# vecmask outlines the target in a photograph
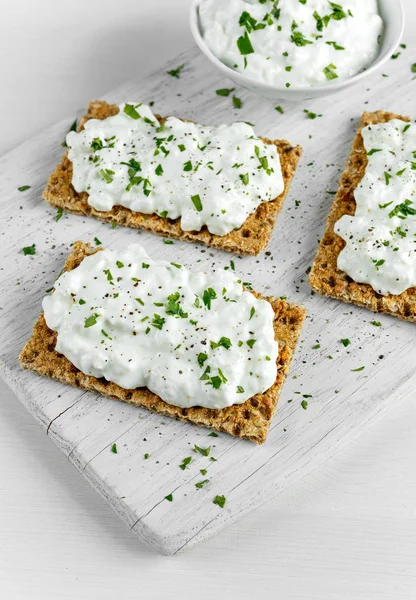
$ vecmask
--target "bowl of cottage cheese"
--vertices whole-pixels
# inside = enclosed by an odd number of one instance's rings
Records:
[[[364,80],[389,59],[401,40],[404,26],[404,11],[400,0],[341,0],[334,2],[327,0],[194,0],[191,13],[191,29],[197,45],[213,64],[236,83],[268,98],[302,100],[332,94]]]

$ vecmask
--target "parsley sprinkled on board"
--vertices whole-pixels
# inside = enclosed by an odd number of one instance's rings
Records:
[[[247,173],[245,174],[240,174],[239,176],[241,180],[244,185],[248,185],[249,181],[249,174]]]
[[[207,435],[210,437],[216,437],[216,438],[220,436],[215,432],[212,432]]]
[[[164,244],[169,245],[175,244],[174,243],[174,241],[173,240],[165,239],[163,240]]]
[[[318,114],[310,111],[308,109],[304,109],[304,113],[305,113],[308,119],[314,120],[319,117],[322,117],[322,114]]]
[[[167,494],[169,495],[165,496],[165,500],[169,501],[170,502],[174,501],[173,500],[173,494]]]
[[[220,96],[227,97],[233,92],[235,91],[235,88],[224,88],[216,90],[216,94]]]
[[[378,321],[371,321],[371,323],[373,326],[380,327],[382,326],[382,323]]]
[[[200,473],[204,476],[206,475],[207,471],[206,469],[200,469]]]
[[[222,495],[218,495],[213,499],[213,503],[217,505],[222,508],[224,508],[226,501],[226,497]]]
[[[59,207],[57,211],[56,218],[55,216],[55,221],[57,222],[62,218],[63,214],[63,208],[61,207]]]
[[[24,185],[17,188],[17,189],[19,192],[23,192],[31,188],[32,187],[28,185]]]
[[[251,320],[254,315],[256,311],[255,307],[253,305],[250,310],[250,315],[249,320]]]
[[[281,105],[279,105],[275,107],[275,110],[281,114],[284,114],[284,110]]]
[[[113,443],[112,447],[111,448],[111,452],[117,454],[118,452],[116,443]]]
[[[195,487],[199,489],[203,488],[204,485],[210,481],[207,479],[201,481],[196,483],[195,486]]]
[[[102,245],[102,242],[97,238],[99,237],[94,237],[94,241],[97,246],[100,245]]]
[[[246,341],[246,344],[252,349],[256,342],[256,339],[250,339]]]
[[[245,390],[244,389],[242,386],[237,386],[236,393],[241,394],[242,392],[243,394]]]
[[[347,338],[343,338],[345,339],[340,339],[340,341],[344,346],[345,347],[349,346],[351,343],[351,341]]]
[[[365,366],[361,366],[361,367],[355,369],[351,369],[352,372],[360,372],[364,370],[365,368]]]
[[[304,400],[302,400],[301,405],[301,407],[305,410],[307,410],[308,405],[308,401]]]
[[[146,460],[149,459],[150,455],[147,453],[145,453],[143,457],[145,461]]]
[[[174,69],[167,71],[167,75],[168,74],[173,77],[178,78],[180,77],[180,74],[184,68],[185,65],[183,64],[181,65],[180,65],[175,69]]]
[[[23,246],[22,251],[24,255],[35,255],[36,253],[36,246],[34,242],[31,246],[24,247]]]
[[[182,462],[179,466],[182,470],[185,470],[188,464],[189,465],[191,463],[192,459],[192,457],[185,457]]]
[[[237,97],[234,95],[232,98],[232,100],[234,108],[240,109],[242,107],[242,103],[241,99]]]
[[[374,149],[371,149],[368,153],[367,151],[367,156],[371,156],[376,153],[382,151],[382,149],[377,149],[378,148]]]
[[[195,451],[204,456],[209,456],[211,450],[211,446],[210,446],[206,448],[202,448],[194,444],[194,451]]]

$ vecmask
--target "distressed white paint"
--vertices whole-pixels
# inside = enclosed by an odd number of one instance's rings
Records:
[[[123,246],[139,238],[152,256],[172,257],[189,266],[197,263],[204,268],[220,268],[228,264],[231,256],[197,246],[178,243],[167,247],[160,238],[120,227],[114,230],[93,220],[66,215],[56,224],[54,211],[39,199],[42,189],[62,150],[60,144],[73,117],[53,126],[0,160],[0,200],[2,208],[3,270],[0,275],[3,294],[0,321],[3,342],[1,350],[2,375],[58,445],[141,539],[160,552],[173,553],[195,544],[284,489],[332,455],[403,398],[410,397],[416,381],[414,373],[414,325],[380,315],[381,329],[369,324],[375,317],[366,310],[310,295],[305,273],[313,258],[333,196],[324,193],[335,188],[362,110],[382,108],[406,114],[412,112],[413,86],[408,62],[392,63],[389,80],[376,75],[361,95],[301,106],[285,106],[285,116],[278,114],[269,102],[239,91],[244,104],[242,111],[232,110],[230,99],[215,96],[215,89],[229,86],[193,50],[171,62],[169,69],[185,61],[186,68],[178,81],[166,75],[167,66],[144,80],[128,83],[104,98],[120,103],[125,97],[154,102],[160,114],[175,114],[207,123],[229,122],[237,118],[255,122],[257,132],[272,137],[285,137],[304,146],[305,155],[269,248],[273,257],[235,259],[236,269],[260,291],[282,295],[307,305],[309,314],[289,380],[284,389],[267,444],[260,448],[224,435],[216,439],[207,437],[206,430],[175,422],[133,407],[58,384],[21,370],[16,359],[39,313],[41,297],[56,277],[73,239],[93,240],[96,234],[107,247]],[[199,456],[192,467],[183,472],[177,467],[195,443],[203,445],[214,442],[215,464]],[[210,484],[197,491],[193,484],[200,480],[199,469],[207,466]],[[36,242],[38,253],[33,259],[18,253],[18,248]],[[228,496],[224,511],[211,503],[216,493]],[[305,412],[295,391],[313,395]],[[313,121],[304,119],[303,107],[325,115]],[[338,340],[348,336],[353,343],[346,350]],[[15,188],[26,183],[33,187],[21,194]],[[172,504],[162,500],[170,491],[175,495]],[[109,450],[115,441],[120,452],[116,455]],[[367,368],[361,373],[350,372],[363,364]],[[148,461],[142,459],[145,452],[152,456]],[[311,350],[319,339],[320,349]]]

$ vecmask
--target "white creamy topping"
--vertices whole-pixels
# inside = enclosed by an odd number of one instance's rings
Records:
[[[274,339],[274,312],[269,302],[255,298],[231,273],[223,271],[215,274],[195,273],[174,263],[150,259],[142,247],[136,243],[123,252],[104,250],[84,259],[79,267],[60,276],[55,285],[55,292],[43,300],[44,315],[49,328],[58,332],[56,350],[64,355],[85,374],[104,378],[128,389],[146,387],[170,404],[182,407],[200,406],[217,409],[241,403],[256,394],[264,392],[276,381],[278,344]]]
[[[73,186],[77,192],[89,192],[88,204],[101,211],[109,211],[118,204],[134,211],[174,219],[181,218],[181,228],[185,231],[200,231],[205,224],[211,233],[222,236],[241,226],[262,202],[273,200],[283,192],[284,187],[279,156],[274,145],[264,143],[255,135],[252,126],[241,122],[230,125],[204,126],[169,117],[162,127],[148,106],[135,103],[120,105],[120,113],[104,120],[89,120],[81,133],[71,132],[67,135],[68,155],[73,165]]]
[[[204,38],[211,51],[225,64],[251,78],[275,86],[318,86],[334,80],[342,80],[352,77],[372,64],[379,53],[383,22],[378,12],[377,0],[341,0],[337,3],[326,0],[226,0],[203,0],[200,6],[199,13]]]
[[[355,191],[356,211],[354,216],[343,216],[335,225],[335,232],[345,240],[346,245],[338,257],[338,267],[357,282],[370,284],[374,290],[383,295],[397,295],[416,285],[416,125],[397,120],[393,120],[386,123],[365,127],[362,133],[368,158],[368,163],[363,179]]]

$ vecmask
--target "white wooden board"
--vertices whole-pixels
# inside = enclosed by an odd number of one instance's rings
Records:
[[[64,136],[74,116],[47,129],[0,160],[1,245],[2,252],[0,316],[1,344],[1,374],[63,452],[144,542],[161,553],[172,554],[194,545],[289,486],[334,453],[404,398],[412,396],[415,386],[415,325],[310,294],[306,271],[312,261],[333,196],[326,192],[336,189],[361,112],[380,108],[412,115],[415,86],[407,59],[392,61],[385,69],[388,79],[376,74],[362,92],[299,105],[284,105],[284,116],[274,110],[274,104],[239,89],[236,93],[244,101],[242,110],[232,109],[231,98],[218,97],[214,90],[230,86],[194,48],[150,76],[128,83],[103,97],[110,101],[154,101],[154,109],[162,115],[173,114],[205,123],[231,122],[238,119],[254,122],[258,133],[273,138],[282,137],[304,146],[304,156],[266,256],[241,259],[196,245],[177,243],[166,246],[161,238],[121,227],[115,229],[91,219],[65,215],[56,223],[56,212],[40,199],[47,178],[60,158]],[[80,391],[23,371],[16,360],[39,314],[42,296],[53,284],[74,239],[92,241],[95,235],[108,247],[122,247],[138,239],[152,256],[171,259],[197,269],[222,269],[234,257],[237,272],[257,290],[304,303],[309,311],[302,338],[276,413],[267,444],[259,447],[223,434],[216,438],[208,437],[209,431],[174,421],[122,403]],[[193,443],[204,446],[211,444],[216,463],[196,454],[188,470],[178,469],[183,458],[192,454]],[[186,64],[179,81],[166,74],[167,69]],[[204,467],[210,482],[202,489],[194,488]],[[224,510],[211,502],[217,493],[228,497]],[[20,248],[36,243],[37,255],[23,256]],[[314,120],[305,119],[304,108],[324,115]],[[301,409],[302,394],[311,395],[307,411]],[[31,190],[19,193],[16,187],[30,184]],[[351,344],[347,349],[338,340],[349,337]],[[163,500],[168,493],[173,493],[173,503]],[[118,454],[111,453],[112,443],[117,442]],[[381,328],[370,325],[373,319],[381,321]],[[362,366],[366,368],[358,373],[351,370]]]

